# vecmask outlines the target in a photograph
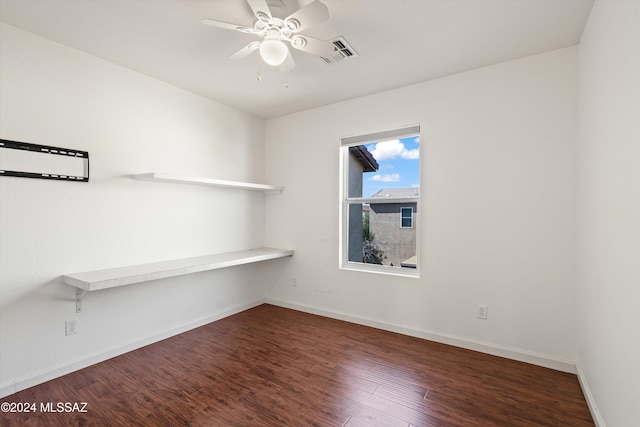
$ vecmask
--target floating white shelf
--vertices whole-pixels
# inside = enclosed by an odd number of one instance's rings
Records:
[[[193,177],[153,172],[152,173],[138,174],[132,176],[136,179],[160,182],[175,183],[198,185],[202,185],[222,187],[242,189],[258,191],[283,191],[283,187],[261,184],[214,179]]]
[[[197,257],[107,269],[64,275],[63,282],[71,286],[78,288],[76,292],[76,311],[80,313],[80,302],[87,292],[122,286],[153,280],[171,277],[239,265],[292,256],[294,250],[267,248],[260,248],[248,250],[216,254]]]
[[[293,250],[265,248],[254,249],[210,255],[123,267],[100,270],[64,275],[62,280],[67,284],[88,291],[93,291],[175,276],[216,269],[263,261],[273,259],[292,256]]]

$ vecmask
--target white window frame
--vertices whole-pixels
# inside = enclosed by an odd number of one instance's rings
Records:
[[[380,202],[380,198],[348,197],[349,156],[348,151],[349,147],[363,145],[369,143],[402,138],[420,135],[420,125],[418,124],[391,130],[362,135],[345,137],[341,138],[340,157],[340,206],[339,213],[340,217],[339,262],[339,269],[416,278],[420,277],[420,240],[419,230],[416,230],[416,268],[389,266],[348,261],[349,221],[349,205],[362,203],[367,204]],[[416,212],[420,212],[420,196],[412,196],[410,197],[396,197],[385,199],[385,202],[398,203],[416,203]],[[420,161],[422,161],[422,144],[420,144]],[[415,222],[412,211],[412,229]],[[419,177],[422,175],[419,170]]]
[[[400,208],[400,228],[413,228],[413,224],[414,220],[413,216],[414,212],[412,207],[408,207],[402,206]],[[407,209],[411,212],[409,217],[405,217],[403,214],[403,210]],[[410,225],[408,226],[404,226],[403,224],[403,220],[408,218],[410,221]]]

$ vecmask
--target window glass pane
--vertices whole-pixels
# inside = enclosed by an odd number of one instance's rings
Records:
[[[401,227],[405,228],[412,227],[412,208],[401,208]]]
[[[413,217],[401,218],[402,205],[395,203],[373,203],[369,204],[357,203],[349,203],[348,208],[348,261],[371,264],[379,264],[388,266],[416,268],[416,229],[412,223]],[[404,228],[398,227],[399,220],[401,220]]]
[[[367,144],[363,146],[372,156],[378,164],[377,170],[365,170],[362,176],[363,197],[396,197],[419,196],[419,135],[405,138]]]

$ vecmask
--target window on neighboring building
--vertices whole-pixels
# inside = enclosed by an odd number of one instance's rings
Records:
[[[409,207],[402,207],[401,210],[401,227],[404,228],[412,228],[413,226],[413,208]]]
[[[418,226],[420,191],[420,125],[389,131],[341,139],[343,165],[341,178],[342,192],[341,217],[341,267],[362,270],[417,276],[418,272]]]

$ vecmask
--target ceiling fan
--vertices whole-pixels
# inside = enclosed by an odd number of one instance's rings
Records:
[[[216,27],[234,30],[258,36],[262,40],[252,42],[231,55],[230,59],[236,60],[246,57],[255,51],[259,51],[261,57],[268,65],[278,66],[281,71],[288,71],[294,68],[295,64],[286,42],[296,49],[309,54],[324,57],[334,54],[335,48],[332,42],[313,38],[299,33],[314,25],[328,20],[329,16],[328,8],[320,0],[315,0],[285,18],[281,18],[273,15],[266,0],[246,0],[252,10],[256,20],[252,28],[210,19],[203,19],[202,23]]]

